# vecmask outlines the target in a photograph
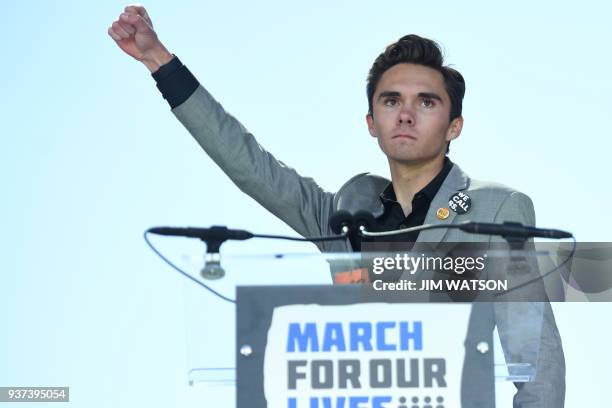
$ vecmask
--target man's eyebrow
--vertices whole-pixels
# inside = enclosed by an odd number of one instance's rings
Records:
[[[384,91],[380,93],[377,99],[378,100],[389,97],[399,97],[401,96],[400,92],[394,91]]]
[[[416,95],[420,98],[434,99],[440,102],[441,103],[443,103],[443,101],[441,97],[437,94],[432,92],[421,92]]]
[[[421,98],[425,98],[434,99],[440,102],[441,103],[443,103],[443,99],[437,94],[433,92],[418,92],[417,97]],[[380,100],[384,98],[393,97],[400,97],[402,93],[395,91],[382,91],[378,96],[377,100]]]

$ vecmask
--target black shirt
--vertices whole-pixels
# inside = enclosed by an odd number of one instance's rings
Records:
[[[414,195],[412,202],[412,209],[411,213],[405,216],[402,208],[396,197],[392,183],[390,183],[380,195],[380,199],[384,207],[384,213],[377,219],[379,230],[386,231],[401,229],[423,225],[428,211],[432,201],[452,168],[453,164],[449,158],[445,157],[443,166],[439,173],[422,189]],[[415,242],[419,235],[419,231],[403,234],[384,237],[370,238],[362,242]],[[351,240],[353,250],[357,251],[361,250],[361,243],[356,240]]]

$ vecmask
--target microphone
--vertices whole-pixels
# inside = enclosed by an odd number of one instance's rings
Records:
[[[371,213],[364,210],[360,210],[353,215],[354,225],[357,230],[357,232],[361,233],[364,231],[373,231],[376,225],[376,222],[374,217]]]
[[[458,228],[466,232],[478,234],[495,235],[499,235],[505,237],[517,237],[521,238],[536,237],[555,239],[570,238],[574,235],[565,231],[554,229],[546,229],[524,226],[520,223],[510,222],[504,222],[503,224],[485,223],[473,222],[467,221],[464,223],[458,224]]]
[[[349,212],[345,210],[341,210],[336,212],[331,215],[328,223],[331,229],[334,234],[343,235],[347,235],[352,231],[354,224],[354,219],[353,215]]]
[[[148,230],[154,234],[168,236],[178,236],[192,238],[198,238],[205,241],[208,240],[246,240],[252,238],[253,234],[244,230],[239,230],[229,229],[223,226],[213,226],[209,228],[204,228],[188,227],[184,228],[176,227],[154,227]]]
[[[167,236],[176,236],[192,238],[198,238],[206,243],[205,265],[200,272],[201,276],[205,279],[212,280],[220,279],[225,276],[225,271],[221,265],[220,246],[227,240],[246,240],[254,237],[254,234],[244,230],[235,230],[222,226],[213,226],[209,228],[203,228],[189,227],[185,228],[173,227],[154,227],[149,229],[150,233]]]

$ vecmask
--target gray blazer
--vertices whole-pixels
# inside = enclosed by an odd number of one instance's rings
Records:
[[[174,114],[206,152],[240,189],[303,236],[332,235],[328,220],[335,211],[345,209],[350,211],[367,210],[376,215],[382,214],[383,208],[379,196],[390,181],[367,173],[358,175],[348,181],[335,193],[324,191],[313,179],[301,176],[294,170],[275,158],[258,144],[254,137],[201,86],[184,103],[173,109]],[[565,367],[561,341],[549,303],[495,303],[494,313],[507,361],[537,361],[538,368],[535,381],[517,385],[518,391],[514,399],[514,407],[560,408],[564,406],[565,383]],[[532,201],[524,194],[503,185],[473,180],[455,164],[432,201],[425,224],[454,223],[465,221],[496,222],[513,221],[535,226],[535,215]],[[484,235],[469,234],[456,229],[435,229],[420,232],[417,242],[437,243],[444,242],[495,242],[503,239]],[[448,219],[440,220],[436,217],[436,209],[448,206],[449,197],[459,191],[467,192],[472,201],[472,208],[465,214],[450,213]],[[340,252],[351,251],[350,243],[346,240],[317,244],[320,250],[326,252]]]

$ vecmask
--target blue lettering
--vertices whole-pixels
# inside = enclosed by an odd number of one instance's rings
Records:
[[[389,396],[376,396],[372,398],[372,408],[386,408],[386,404],[391,402],[393,397]]]
[[[319,347],[317,335],[316,324],[314,323],[305,323],[303,333],[299,323],[290,323],[289,328],[287,344],[287,352],[295,352],[296,344],[299,352],[314,351],[314,352],[319,351]]]
[[[322,398],[323,404],[323,408],[344,408],[345,406],[345,402],[346,398],[344,397],[336,397],[336,403],[335,407],[333,407],[331,397],[324,397]]]
[[[359,351],[359,345],[361,344],[363,351],[372,351],[372,345],[371,341],[372,335],[371,323],[367,322],[355,322],[349,324],[350,336],[350,351]]]
[[[341,323],[326,323],[323,341],[322,351],[331,351],[331,347],[336,347],[336,351],[346,351],[345,340]]]
[[[413,324],[413,329],[414,330],[410,331],[408,322],[400,322],[399,331],[400,329],[400,350],[410,350],[409,341],[412,340],[413,344],[413,350],[422,350],[422,337],[423,339],[422,330],[422,321],[414,321]]]
[[[350,397],[310,397],[308,407],[313,408],[368,408],[368,402],[370,402],[370,397],[366,396],[352,396]],[[371,398],[371,408],[388,408],[387,404],[392,402],[392,396],[375,396]],[[291,396],[288,400],[288,408],[298,408],[297,399]]]
[[[326,323],[322,335],[322,343],[320,347],[318,329],[315,322],[293,323],[288,324],[287,352],[317,352],[321,351],[328,352],[334,350],[340,352],[349,351],[373,351],[373,328],[371,322],[349,322],[349,339],[346,339],[342,323],[338,322]],[[423,350],[423,329],[421,321],[408,322],[404,321],[396,322],[384,321],[376,323],[376,350],[382,351],[411,350]],[[395,328],[399,328],[399,337],[396,333]]]
[[[394,328],[396,324],[395,322],[380,322],[376,324],[377,338],[377,350],[384,351],[395,351],[397,347],[393,344],[389,344],[385,342],[385,330],[390,328]]]
[[[349,408],[365,408],[365,406],[361,403],[366,404],[370,398],[366,397],[350,397],[349,400]]]

